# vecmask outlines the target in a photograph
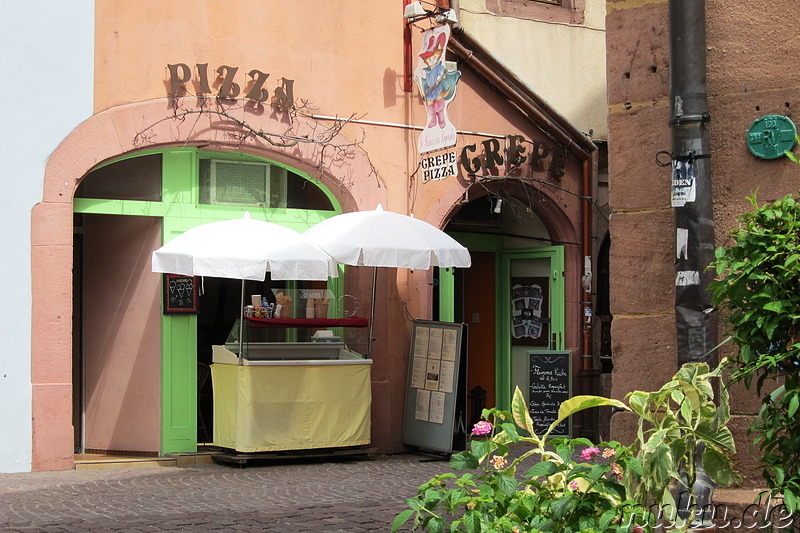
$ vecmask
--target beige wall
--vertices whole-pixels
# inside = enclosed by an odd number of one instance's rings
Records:
[[[614,370],[612,396],[622,399],[631,390],[655,390],[676,371],[677,363],[674,318],[674,234],[670,192],[670,169],[657,166],[654,154],[671,148],[669,121],[669,49],[667,0],[630,1],[608,0],[607,31],[609,105],[609,135],[611,227],[611,302]],[[708,101],[711,117],[711,166],[714,200],[714,220],[717,245],[726,244],[727,231],[735,226],[735,217],[750,207],[745,198],[758,188],[761,202],[798,192],[800,169],[785,158],[764,161],[753,156],[746,146],[746,134],[751,123],[761,115],[776,114],[792,117],[794,108],[800,105],[797,89],[800,73],[789,61],[800,45],[800,19],[785,15],[796,11],[796,4],[790,0],[758,3],[724,0],[706,0]],[[737,461],[748,485],[761,483],[750,447],[753,437],[746,435],[749,417],[759,406],[750,395],[738,390],[731,401],[735,419],[731,422],[737,438]],[[616,414],[612,423],[617,438],[630,434],[632,420]]]
[[[569,0],[583,15],[570,14],[570,20],[564,22],[557,14],[550,16],[556,20],[548,20],[548,12],[562,8],[541,7],[538,11],[520,9],[512,12],[511,0],[459,0],[461,24],[556,110],[587,135],[591,129],[591,139],[607,140],[605,37],[605,0]],[[499,13],[507,16],[495,16]]]

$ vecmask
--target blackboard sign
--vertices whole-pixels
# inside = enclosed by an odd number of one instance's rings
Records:
[[[534,427],[537,435],[542,435],[557,418],[560,404],[571,397],[571,351],[528,351],[530,364],[529,381],[529,396],[528,400],[529,412],[534,422]],[[571,436],[571,422],[569,418],[560,423],[552,432],[550,436]]]
[[[165,314],[186,314],[197,313],[197,306],[198,298],[196,281],[194,277],[174,274],[165,274],[163,282],[164,291],[163,304]]]

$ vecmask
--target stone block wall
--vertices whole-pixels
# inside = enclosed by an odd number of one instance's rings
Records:
[[[668,0],[608,0],[606,25],[609,120],[609,180],[611,216],[610,289],[613,352],[612,397],[622,399],[632,390],[656,390],[677,371],[674,307],[674,227],[670,196],[671,169],[657,165],[656,153],[671,150],[670,114]],[[711,177],[713,186],[716,245],[724,245],[738,215],[751,208],[746,198],[757,190],[760,202],[772,200],[800,190],[800,168],[784,157],[773,161],[753,157],[746,145],[747,130],[754,120],[769,113],[791,117],[800,103],[800,69],[792,64],[800,45],[800,18],[793,0],[758,1],[732,0],[706,0],[708,106],[711,114]],[[736,386],[732,398],[733,419],[731,425],[737,440],[736,461],[748,487],[762,486],[757,452],[747,431],[761,404],[755,394]],[[626,442],[635,435],[635,417],[621,413],[612,416],[610,437]],[[725,338],[725,324],[721,324],[720,335]]]

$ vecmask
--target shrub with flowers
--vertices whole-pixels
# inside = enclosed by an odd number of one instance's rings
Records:
[[[416,497],[405,500],[410,508],[399,514],[392,525],[392,532],[397,531],[413,517],[413,530],[437,533],[443,531],[474,533],[484,531],[519,532],[557,532],[570,533],[645,532],[646,512],[628,497],[621,481],[624,469],[637,464],[627,449],[614,442],[594,445],[586,439],[549,438],[551,432],[567,417],[583,409],[602,405],[628,409],[622,402],[594,396],[576,396],[561,404],[557,418],[542,436],[536,435],[522,392],[518,388],[513,396],[511,412],[492,409],[483,410],[483,420],[473,427],[469,449],[451,456],[450,466],[457,471],[472,470],[458,477],[451,472],[437,476],[421,486]],[[522,473],[522,462],[532,458],[532,466]],[[518,443],[527,445],[520,454],[513,445]]]

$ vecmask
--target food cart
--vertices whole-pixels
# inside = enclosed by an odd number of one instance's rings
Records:
[[[246,317],[241,329],[245,337],[239,342],[240,321],[234,325],[224,346],[214,346],[211,370],[214,393],[214,445],[241,453],[307,450],[342,449],[370,444],[371,380],[371,360],[349,349],[329,327],[367,327],[367,319],[355,317],[336,319]],[[307,328],[315,333],[306,336],[308,341],[270,342],[270,328]]]

